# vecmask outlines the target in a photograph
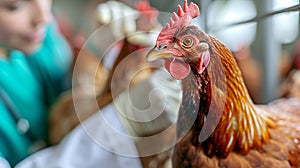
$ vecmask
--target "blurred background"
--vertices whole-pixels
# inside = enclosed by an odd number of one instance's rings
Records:
[[[54,14],[61,32],[70,44],[74,52],[73,85],[72,91],[61,95],[57,103],[50,111],[50,138],[51,144],[57,144],[80,123],[107,106],[106,114],[114,114],[117,110],[119,117],[111,115],[114,120],[112,125],[119,125],[127,129],[130,135],[137,137],[146,137],[158,134],[167,128],[172,128],[156,141],[150,141],[150,145],[140,140],[134,140],[134,144],[140,157],[144,167],[158,167],[155,165],[165,164],[171,156],[170,144],[174,143],[176,131],[175,126],[181,93],[179,82],[168,76],[164,76],[161,70],[162,62],[153,64],[145,61],[145,56],[149,48],[154,46],[156,35],[165,24],[171,12],[177,11],[177,4],[183,4],[183,0],[149,0],[151,7],[139,6],[134,6],[141,0],[117,0],[131,7],[131,12],[135,9],[135,14],[139,13],[140,18],[130,15],[130,20],[135,24],[131,26],[126,17],[114,21],[110,24],[100,22],[100,14],[104,16],[106,11],[111,17],[118,7],[122,6],[122,10],[116,10],[115,13],[122,12],[128,9],[124,5],[117,5],[111,10],[106,9],[108,0],[53,0],[54,8]],[[198,26],[207,33],[217,38],[231,50],[241,70],[247,88],[254,103],[267,103],[275,99],[283,97],[295,97],[300,99],[300,35],[299,0],[187,0],[200,6],[200,16],[193,20],[193,24]],[[80,142],[81,138],[74,138],[74,134],[83,138],[87,135],[82,130],[77,129],[64,142],[61,151],[76,150],[70,143],[70,139]],[[155,112],[162,112],[156,118],[151,112],[139,113],[147,110],[152,105],[150,93],[153,89],[161,89],[156,94],[152,94],[154,107],[164,107],[161,109],[151,109]],[[263,18],[261,16],[290,7],[297,5],[299,10],[273,15]],[[158,9],[160,15],[168,13],[168,17],[157,17],[157,13],[145,14],[152,8]],[[158,149],[164,149],[164,152],[153,155],[146,153]],[[126,115],[142,118],[144,122],[128,119]],[[101,124],[88,119],[98,126],[100,135],[105,127],[100,128]],[[133,33],[127,30],[132,27],[136,28]],[[118,140],[124,142],[122,138],[112,138]],[[98,6],[102,5],[102,14]],[[127,90],[131,98],[127,98]],[[119,20],[123,24],[116,24]],[[132,104],[131,100],[138,102]],[[74,153],[70,152],[72,159]]]
[[[265,103],[282,96],[286,96],[295,93],[291,84],[286,84],[287,79],[292,70],[300,68],[299,11],[279,14],[262,19],[260,19],[256,22],[246,23],[228,27],[227,25],[244,21],[263,15],[272,11],[278,10],[299,4],[299,0],[263,0],[196,0],[192,0],[200,6],[201,17],[193,23],[198,24],[201,28],[210,34],[218,38],[230,48],[236,57],[242,71],[251,96],[256,103]],[[62,25],[73,31],[68,31],[69,35],[73,36],[79,33],[89,37],[98,27],[96,9],[99,3],[105,2],[105,0],[66,0],[62,1],[54,0],[54,10]],[[150,5],[163,12],[170,12],[176,10],[176,6],[184,1],[177,0],[173,1],[162,1],[150,0]],[[136,0],[123,0],[124,3],[133,7]]]

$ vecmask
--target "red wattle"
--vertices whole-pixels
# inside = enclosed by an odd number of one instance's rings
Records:
[[[167,70],[171,75],[173,77],[178,80],[181,80],[185,78],[189,75],[190,71],[190,67],[189,64],[186,63],[175,58],[174,57],[172,61],[166,60],[165,61],[165,67]]]

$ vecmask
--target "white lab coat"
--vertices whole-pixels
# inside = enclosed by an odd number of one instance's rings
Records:
[[[27,158],[16,166],[16,168],[83,168],[98,168],[96,167],[105,168],[107,167],[112,168],[119,168],[123,167],[138,168],[142,168],[135,145],[130,136],[127,137],[128,133],[122,124],[112,105],[109,105],[85,121],[71,132],[68,136],[63,139],[61,143],[56,146],[50,147],[40,151]]]
[[[113,103],[107,106],[83,122],[70,133],[56,146],[51,147],[38,152],[29,157],[17,165],[16,168],[82,168],[95,168],[99,167],[120,168],[127,167],[134,168],[138,168],[142,167],[136,147],[134,142],[135,138],[143,134],[156,131],[168,126],[167,120],[172,123],[176,120],[177,116],[176,112],[179,107],[180,97],[181,93],[179,84],[174,80],[164,71],[156,71],[153,75],[136,87],[130,90],[130,94],[126,91],[116,98]],[[150,148],[144,149],[144,154],[149,155],[156,154],[172,147],[175,141],[158,144],[154,143],[162,136],[153,136],[142,142]],[[134,104],[144,105],[147,100],[153,98],[151,109],[147,106],[139,109],[147,109],[146,112],[142,110],[137,110]],[[131,120],[135,121],[139,121],[143,124],[137,124],[136,122],[130,123]],[[157,117],[161,115],[166,112],[165,117]],[[172,136],[166,131],[166,136]],[[153,140],[153,143],[149,142],[149,139]]]

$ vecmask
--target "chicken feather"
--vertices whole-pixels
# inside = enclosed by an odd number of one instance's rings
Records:
[[[232,168],[239,167],[299,167],[300,153],[299,136],[300,138],[300,101],[288,99],[279,100],[267,105],[255,105],[251,99],[243,80],[241,72],[232,54],[228,48],[217,39],[205,33],[195,26],[191,25],[190,17],[195,19],[197,10],[194,3],[187,4],[186,0],[184,2],[184,11],[179,7],[179,18],[173,19],[177,21],[162,30],[157,40],[156,46],[148,53],[147,60],[152,61],[158,59],[164,59],[166,68],[174,78],[182,80],[182,85],[183,95],[177,123],[177,135],[179,142],[176,144],[173,155],[173,167],[228,167]]]

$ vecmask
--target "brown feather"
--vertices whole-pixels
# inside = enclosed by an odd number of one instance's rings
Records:
[[[183,99],[178,121],[178,137],[183,139],[176,145],[173,157],[173,167],[297,167],[299,164],[299,146],[300,126],[299,122],[300,110],[300,103],[290,111],[296,110],[298,112],[290,112],[284,109],[279,110],[274,105],[262,106],[254,105],[245,86],[241,73],[230,51],[220,42],[214,38],[209,36],[208,40],[211,48],[211,60],[209,65],[205,71],[200,75],[192,68],[194,74],[182,81]],[[212,115],[216,117],[221,116],[217,125],[212,124],[211,129],[215,128],[210,136],[204,142],[199,142],[199,136],[207,119],[208,113],[215,113]],[[210,110],[210,107],[221,102],[223,100],[226,102],[223,110],[221,106],[216,105],[216,110]],[[200,104],[195,122],[192,114],[200,101]],[[223,71],[226,76],[225,81],[219,73]],[[189,131],[189,122],[194,122],[191,129]],[[219,112],[220,108],[222,112]]]
[[[173,157],[173,167],[227,167],[234,168],[257,167],[261,168],[272,167],[300,167],[300,147],[299,143],[300,131],[300,104],[299,100],[285,99],[277,101],[268,105],[255,106],[249,95],[243,80],[241,72],[233,56],[228,48],[215,38],[208,35],[195,26],[190,25],[190,20],[174,26],[171,20],[172,30],[168,25],[162,31],[157,39],[156,47],[150,51],[147,58],[150,61],[162,58],[174,66],[165,66],[174,78],[182,79],[182,103],[179,110],[179,114],[177,124],[177,137],[179,141],[175,147]],[[175,65],[169,60],[176,60],[189,67],[192,73],[181,78],[176,73],[181,71],[171,71]],[[187,36],[190,41],[185,41]],[[186,42],[192,45],[185,45]],[[175,68],[182,68],[178,66]]]

